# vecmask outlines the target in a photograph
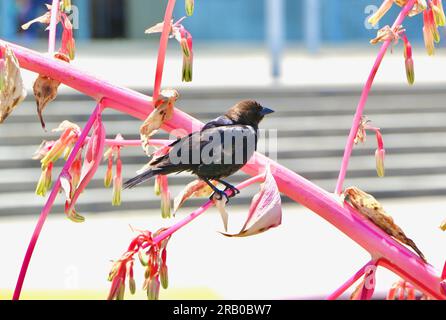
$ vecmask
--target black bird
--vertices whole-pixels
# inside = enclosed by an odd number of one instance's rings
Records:
[[[207,123],[201,130],[179,139],[170,145],[170,151],[165,155],[155,158],[150,161],[146,170],[123,184],[125,189],[132,188],[144,182],[157,175],[166,175],[185,171],[194,174],[207,183],[221,199],[224,195],[227,199],[225,190],[232,189],[232,196],[240,192],[234,186],[222,180],[238,171],[247,163],[257,148],[258,126],[265,115],[275,112],[270,109],[262,106],[254,100],[245,100],[235,104],[226,114]],[[227,188],[223,191],[217,189],[211,180],[217,181]]]

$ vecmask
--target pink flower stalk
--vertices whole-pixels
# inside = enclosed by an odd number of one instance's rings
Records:
[[[434,269],[429,266],[413,263],[414,254],[388,237],[378,234],[358,217],[356,213],[340,206],[338,201],[329,193],[291,171],[257,153],[252,162],[243,168],[243,171],[253,176],[262,171],[267,162],[271,163],[273,173],[281,191],[292,199],[299,202],[323,217],[363,247],[370,252],[379,252],[383,257],[387,258],[384,266],[410,282],[422,291],[435,298],[440,299],[446,297],[438,285],[439,277]],[[106,81],[89,76],[70,65],[61,65],[56,61],[42,58],[40,54],[0,40],[0,47],[10,46],[14,51],[22,67],[37,73],[42,73],[96,99],[106,97],[101,103],[117,110],[131,115],[143,121],[153,109],[153,104],[148,97],[135,92],[114,86]],[[200,128],[203,124],[180,110],[175,110],[175,115],[172,120],[164,124],[162,128],[169,131],[179,128]],[[24,278],[35,243],[35,239],[27,252],[16,290],[15,299],[19,297]],[[50,209],[56,195],[52,193],[47,204],[42,212],[35,234],[38,235]],[[202,208],[190,216],[186,222],[176,225],[160,235],[161,238],[193,220],[204,212],[206,208]],[[405,7],[397,20],[399,25],[409,9]],[[357,129],[356,126],[351,142],[356,137]]]
[[[169,36],[171,29],[170,23],[172,19],[174,9],[176,0],[169,0],[166,10],[164,20],[158,55],[156,72],[155,77],[155,81],[153,93],[153,101],[158,101],[158,97],[161,91],[161,86],[163,75],[164,66]]]
[[[433,269],[429,266],[413,263],[413,255],[410,251],[391,241],[385,236],[377,234],[352,211],[339,205],[332,195],[276,163],[271,162],[275,178],[280,189],[292,199],[301,203],[322,216],[345,233],[355,241],[373,254],[379,253],[383,258],[383,266],[397,273],[431,296],[437,298],[444,298],[445,294],[438,286],[438,277]],[[70,66],[61,66],[40,57],[31,51],[12,45],[16,52],[22,66],[32,71],[50,76],[80,91],[98,99],[105,97],[103,103],[120,111],[125,112],[143,120],[154,106],[149,98],[111,85],[106,82],[88,76]],[[60,186],[60,181],[57,181],[40,218],[25,258],[14,296],[15,300],[19,297],[28,264],[38,236]],[[162,127],[169,131],[178,128],[190,128],[203,125],[196,120],[180,111],[176,110],[174,118]],[[209,203],[192,214],[180,223],[175,225],[154,238],[154,242],[160,241],[194,219],[205,211],[213,203]],[[268,161],[264,156],[256,154],[254,161],[242,169],[249,174],[255,175],[262,171]],[[365,91],[370,90],[371,84],[384,54],[389,44],[384,43],[374,67],[370,81],[366,86]],[[414,4],[415,0],[409,0],[395,23],[399,26]],[[92,117],[86,126],[90,128],[96,119]],[[102,108],[97,108],[94,113],[96,117]],[[353,142],[356,135],[358,126],[354,130]],[[80,140],[84,141],[87,133],[83,134]],[[0,46],[4,48],[4,43],[0,40]],[[79,148],[75,147],[73,152],[77,152]],[[364,105],[366,99],[360,99]],[[164,64],[159,61],[158,66]],[[72,161],[71,155],[68,162]]]
[[[352,294],[350,298],[352,300],[371,300],[376,286],[376,276],[377,264],[370,264],[365,268],[364,273],[364,278]]]
[[[22,264],[13,296],[13,300],[18,300],[20,297],[27,271],[36,245],[44,224],[49,214],[57,196],[61,188],[61,179],[63,176],[69,169],[75,160],[78,153],[81,150],[84,143],[90,130],[93,126],[96,120],[98,115],[103,109],[103,105],[99,103],[92,114],[81,134],[64,166],[61,174],[56,181],[54,186],[40,215],[27,250]]]
[[[339,195],[343,192],[343,185],[345,180],[350,159],[357,134],[359,128],[362,120],[365,107],[376,75],[387,51],[392,41],[389,39],[383,43],[362,92],[360,100],[357,107],[353,122],[347,141],[337,183],[336,184],[335,193]],[[407,0],[404,6],[393,25],[391,28],[393,30],[399,26],[401,26],[404,20],[411,11],[414,6],[420,0]]]
[[[367,272],[365,271],[370,269],[370,267],[374,267],[378,265],[379,260],[371,260],[366,264],[359,270],[340,287],[334,292],[327,297],[326,300],[335,300],[341,296],[344,293]]]

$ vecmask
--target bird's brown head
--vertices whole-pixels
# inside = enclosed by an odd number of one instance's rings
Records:
[[[253,128],[258,128],[259,123],[263,120],[264,116],[268,114],[275,112],[268,108],[264,107],[257,102],[253,100],[243,100],[232,107],[225,115],[237,124],[248,125],[255,127]]]

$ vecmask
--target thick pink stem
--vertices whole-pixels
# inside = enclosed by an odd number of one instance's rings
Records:
[[[439,274],[431,266],[423,263],[416,255],[384,233],[377,231],[377,227],[364,219],[356,212],[340,204],[337,197],[314,184],[299,175],[262,155],[258,154],[241,170],[255,177],[265,171],[266,164],[270,163],[272,172],[278,184],[280,191],[295,201],[300,203],[316,213],[340,230],[374,256],[380,256],[394,263],[388,267],[403,278],[417,286],[419,290],[435,298],[440,299],[446,298],[446,294],[441,291]],[[96,99],[107,97],[103,104],[140,119],[145,120],[149,113],[154,109],[149,97],[128,89],[121,88],[104,81],[98,79],[78,70],[71,65],[47,58],[38,53],[12,44],[8,44],[14,51],[22,68],[45,75],[57,80]],[[164,124],[162,128],[169,132],[175,129],[182,129],[189,133],[202,127],[203,123],[176,108],[173,118]],[[4,47],[7,42],[0,41],[0,47]],[[394,268],[395,264],[400,268]],[[414,277],[418,281],[413,281]]]
[[[326,300],[335,300],[337,299],[347,290],[360,278],[364,275],[367,268],[372,265],[376,265],[376,261],[375,260],[371,260],[358,271],[350,278],[340,287],[334,292],[327,297]]]
[[[365,106],[377,72],[392,40],[387,40],[382,45],[372,69],[363,90],[353,121],[353,123],[346,145],[343,158],[339,175],[335,191],[336,194],[341,194],[343,190],[343,186],[345,179],[356,136],[358,131]],[[392,27],[392,29],[401,25],[414,5],[417,0],[409,0],[400,13]]]
[[[53,0],[52,3],[51,14],[51,18],[49,28],[48,53],[52,56],[55,52],[56,38],[57,32],[57,28],[59,12],[59,0]]]
[[[72,164],[75,160],[86,138],[98,116],[101,110],[100,103],[94,111],[82,132],[80,137],[74,147],[57,180],[45,205],[40,215],[36,226],[25,255],[17,282],[13,296],[13,300],[17,300],[20,299],[21,292],[31,258],[44,224],[50,212],[61,187],[61,183],[60,179],[63,174],[67,173]]]
[[[169,228],[163,232],[153,239],[153,243],[157,244],[173,234],[174,233],[188,224],[198,217],[214,205],[213,201],[209,200],[203,205],[188,216],[179,222]],[[261,174],[249,179],[248,179],[236,186],[237,190],[241,190],[255,183],[260,182],[264,180],[264,174]],[[229,190],[225,192],[229,196],[231,195],[232,191]]]
[[[159,49],[158,56],[157,67],[156,71],[154,88],[153,95],[153,99],[155,102],[158,98],[160,92],[163,74],[165,60],[168,42],[169,40],[169,36],[171,32],[171,23],[176,0],[169,0],[165,13],[163,30],[161,36]]]

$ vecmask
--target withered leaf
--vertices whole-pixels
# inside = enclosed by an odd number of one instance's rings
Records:
[[[168,90],[163,90],[160,94],[159,98],[155,103],[155,108],[151,114],[148,117],[140,128],[140,135],[143,149],[145,153],[149,156],[151,155],[149,148],[149,143],[150,137],[154,135],[164,122],[170,120],[173,115],[175,102],[176,102],[179,96],[178,91],[170,89]]]
[[[49,77],[43,75],[39,75],[35,82],[33,87],[34,95],[36,100],[37,108],[37,113],[43,129],[46,127],[43,117],[43,112],[48,104],[56,99],[58,93],[58,89],[61,83],[60,82]],[[55,58],[69,63],[69,58],[62,54],[56,54]]]
[[[27,94],[23,84],[22,76],[21,76],[19,63],[12,50],[7,46],[6,46],[4,54],[5,61],[4,62],[4,68],[2,78],[2,90],[0,90],[0,123],[3,123],[17,106],[25,99]]]

